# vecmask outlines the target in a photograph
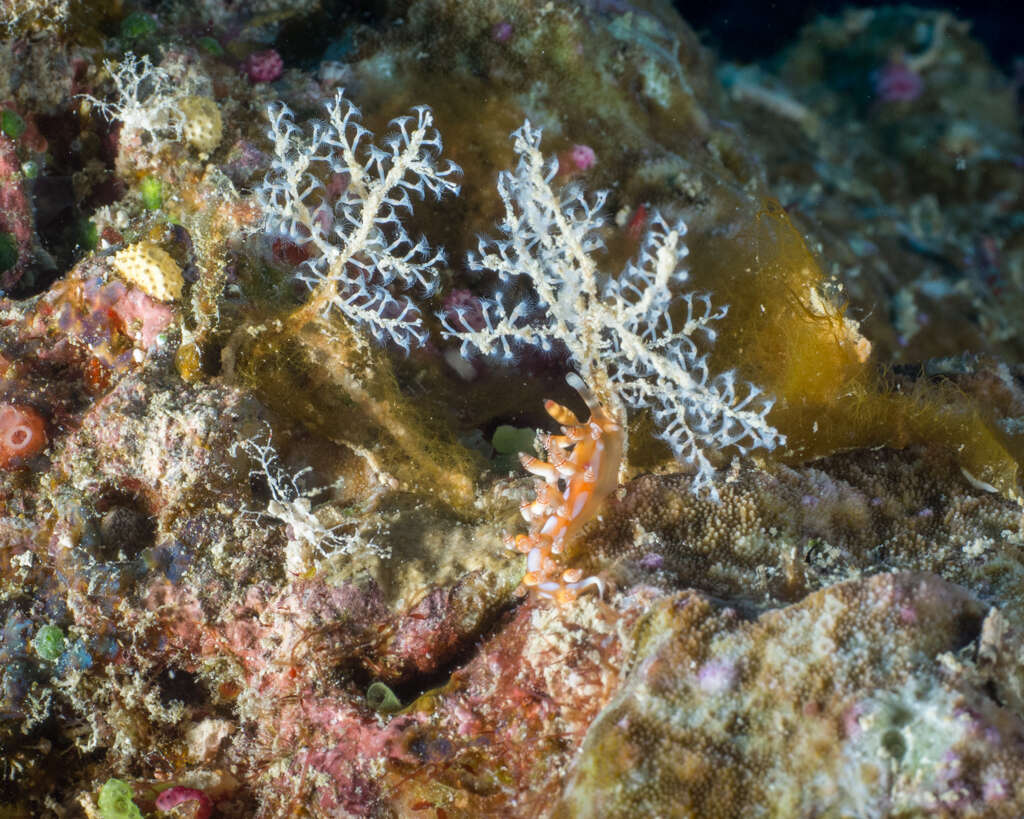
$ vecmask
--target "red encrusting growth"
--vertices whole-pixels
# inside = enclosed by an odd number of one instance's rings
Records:
[[[521,511],[530,526],[529,533],[506,538],[507,545],[527,555],[527,571],[522,586],[535,588],[541,596],[562,602],[571,601],[584,589],[594,587],[600,592],[604,586],[597,577],[584,578],[582,570],[577,568],[563,569],[555,559],[584,525],[595,516],[602,502],[618,485],[618,473],[623,451],[624,434],[621,425],[613,419],[579,377],[572,373],[567,380],[582,396],[591,413],[589,420],[582,424],[571,410],[552,401],[545,402],[546,411],[562,425],[562,435],[545,435],[543,440],[548,462],[525,454],[520,458],[525,469],[538,477],[536,498],[522,506]]]
[[[0,404],[0,468],[7,468],[42,451],[46,445],[45,421],[36,411],[30,408],[8,404]]]

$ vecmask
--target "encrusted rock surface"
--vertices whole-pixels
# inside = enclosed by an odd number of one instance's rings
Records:
[[[113,817],[101,794],[129,795],[143,815],[203,816],[558,817],[1024,816],[1024,368],[1024,171],[1018,94],[960,19],[921,9],[863,9],[813,21],[771,61],[744,67],[723,62],[663,0],[400,0],[338,12],[339,4],[263,0],[247,9],[220,0],[0,3],[0,406],[19,406],[44,428],[46,446],[0,466],[0,817]],[[566,382],[565,348],[523,350],[512,363],[464,357],[439,326],[480,329],[497,277],[473,268],[465,256],[502,216],[494,175],[515,160],[508,136],[527,119],[543,129],[554,189],[606,190],[600,276],[636,256],[655,212],[687,225],[688,273],[663,310],[681,328],[689,287],[726,312],[691,365],[756,383],[775,400],[767,419],[788,441],[749,460],[712,452],[719,502],[692,492],[693,474],[655,440],[657,418],[631,413],[623,483],[559,558],[600,583],[564,607],[516,592],[527,566],[501,544],[534,496],[516,458],[538,427],[555,434],[543,398],[583,411]],[[301,122],[322,114],[342,86],[384,148],[389,119],[426,103],[449,156],[462,167],[460,196],[399,207],[403,227],[438,248],[436,289],[409,287],[406,317],[429,337],[406,352],[374,342],[340,310],[311,314],[300,274],[318,262],[309,225],[344,232],[344,215],[323,206],[298,215],[288,235],[268,236],[258,190],[281,155],[267,135],[267,104],[284,102]],[[145,291],[115,275],[130,247],[153,248],[173,283]],[[338,157],[309,194],[327,205],[358,184]],[[356,253],[345,271],[395,282]]]

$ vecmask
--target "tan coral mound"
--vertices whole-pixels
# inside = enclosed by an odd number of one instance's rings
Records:
[[[887,449],[833,456],[798,469],[776,466],[769,471],[738,468],[721,486],[722,503],[693,497],[686,475],[645,475],[631,482],[603,511],[603,520],[567,549],[586,572],[612,565],[610,576],[614,583],[653,582],[664,588],[695,588],[758,610],[794,602],[828,585],[872,573],[903,570],[932,572],[977,594],[984,602],[998,606],[1017,629],[1024,625],[1024,519],[1016,502],[970,486],[951,457],[912,448],[901,452]]]
[[[986,611],[962,589],[927,574],[902,573],[877,576],[828,588],[789,608],[768,612],[752,623],[690,591],[659,601],[638,628],[639,638],[625,684],[592,726],[555,816],[833,816],[951,815],[964,816],[1019,816],[1024,809],[1024,719],[1004,704],[1003,689],[1014,684],[997,661],[979,666],[973,661],[981,643],[984,657],[998,657],[1011,651],[1005,630],[982,625]],[[1001,647],[984,648],[995,633]]]

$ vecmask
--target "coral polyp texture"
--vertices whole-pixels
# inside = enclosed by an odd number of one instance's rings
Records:
[[[666,0],[388,0],[384,2],[18,0],[0,4],[0,819],[476,817],[1024,817],[1024,129],[1012,60],[977,39],[1012,19],[875,6],[758,30],[758,54],[733,64],[737,17],[712,49]],[[725,19],[698,22],[714,38]]]

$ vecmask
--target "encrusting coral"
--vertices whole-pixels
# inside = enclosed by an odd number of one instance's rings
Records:
[[[1012,745],[1024,727],[1022,717],[990,694],[991,674],[972,659],[982,633],[986,610],[961,589],[930,575],[884,574],[831,586],[790,607],[768,612],[751,622],[691,591],[660,600],[640,623],[623,685],[595,721],[569,777],[565,794],[551,815],[557,817],[592,815],[615,817],[661,814],[669,805],[680,816],[729,817],[744,815],[750,805],[770,806],[769,815],[794,816],[817,811],[868,817],[932,812],[984,816],[1012,816],[1024,809],[1020,754]]]

